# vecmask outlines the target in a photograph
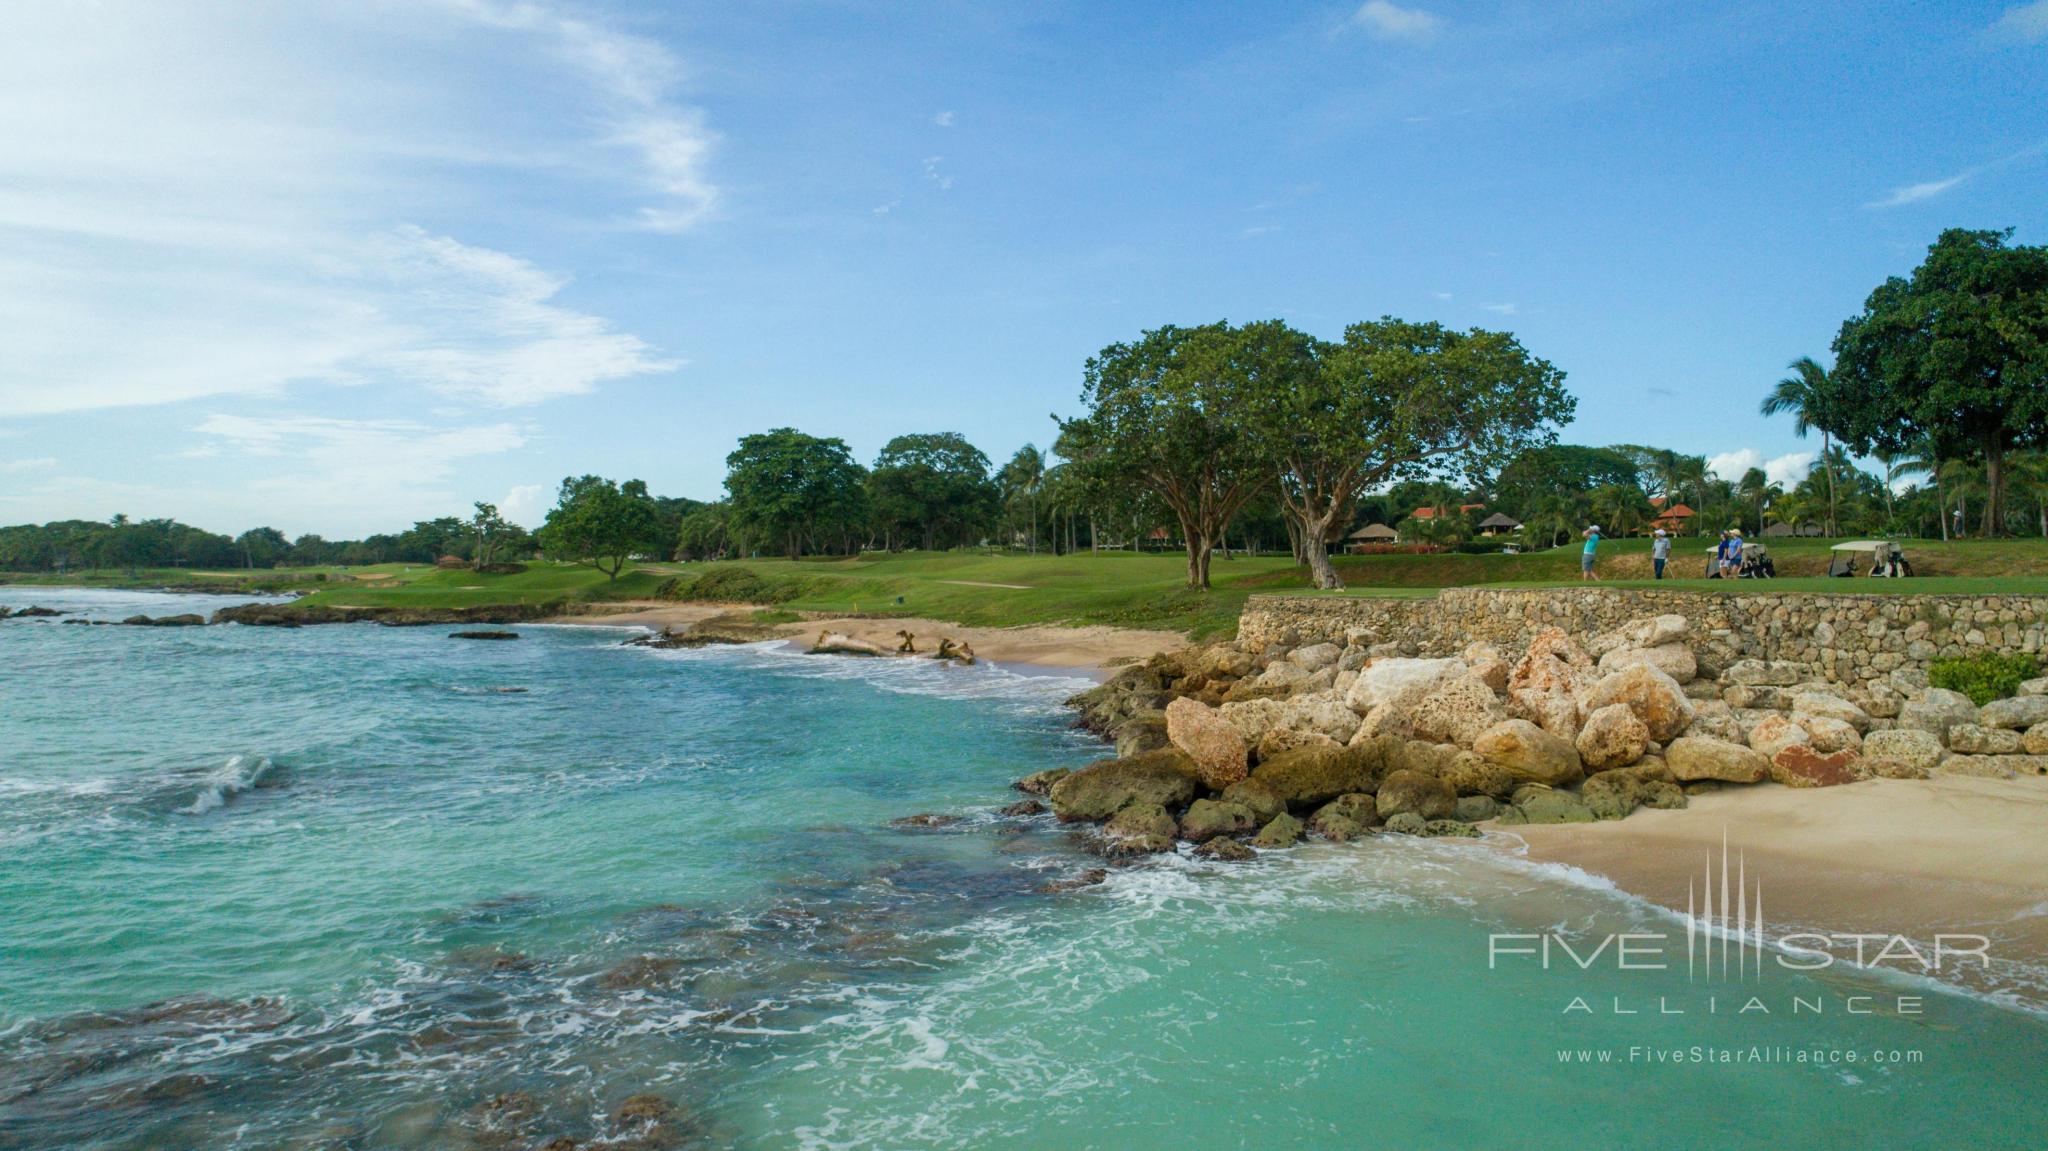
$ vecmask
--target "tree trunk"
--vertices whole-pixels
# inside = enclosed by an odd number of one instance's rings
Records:
[[[1987,493],[1984,508],[1981,535],[1986,538],[2005,535],[2004,513],[2005,501],[2004,448],[1994,437],[1985,443]]]
[[[1950,542],[1949,523],[1949,514],[1940,479],[1940,462],[1938,458],[1932,459],[1932,474],[1936,488],[1938,525],[1943,542]]]
[[[1336,512],[1334,507],[1315,517],[1303,517],[1302,534],[1307,543],[1306,556],[1314,584],[1319,589],[1332,590],[1344,587],[1329,558],[1327,541],[1330,524]]]
[[[1288,537],[1290,549],[1296,565],[1308,563],[1303,543],[1303,533],[1294,516],[1284,510],[1281,517]]]
[[[1822,462],[1827,483],[1828,497],[1828,522],[1827,527],[1828,535],[1832,538],[1840,536],[1836,519],[1836,489],[1831,457],[1831,438],[1824,430]]]

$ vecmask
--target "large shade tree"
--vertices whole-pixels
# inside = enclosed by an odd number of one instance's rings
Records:
[[[655,505],[641,480],[628,481],[622,485],[595,475],[564,478],[558,490],[558,500],[534,538],[549,557],[590,565],[615,580],[627,561],[636,553],[661,548],[665,542],[658,539],[659,519]]]
[[[956,432],[898,435],[883,447],[868,478],[871,512],[889,546],[914,537],[925,550],[972,542],[993,516],[996,498],[988,457]]]
[[[1354,501],[1366,490],[1427,472],[1460,471],[1473,478],[1492,473],[1523,452],[1555,441],[1555,426],[1570,421],[1577,402],[1563,387],[1564,373],[1526,351],[1511,334],[1384,318],[1348,326],[1341,343],[1320,345],[1278,324],[1254,325],[1261,387],[1256,393],[1259,427],[1278,472],[1283,500],[1309,542],[1307,557],[1318,588],[1343,587],[1320,541],[1347,522]]]
[[[1061,422],[1059,452],[1089,476],[1087,486],[1095,491],[1116,490],[1116,503],[1142,504],[1127,497],[1141,492],[1156,499],[1176,521],[1187,555],[1189,587],[1208,588],[1210,550],[1221,543],[1233,516],[1272,481],[1270,449],[1258,426],[1252,394],[1258,380],[1248,364],[1254,341],[1228,323],[1188,328],[1169,326],[1142,334],[1136,341],[1109,345],[1086,363],[1082,398],[1088,414]]]
[[[1838,363],[1828,379],[1827,406],[1840,438],[1856,453],[1906,450],[1926,437],[1942,459],[1969,457],[1982,462],[1984,491],[1979,506],[1984,534],[2002,534],[2006,525],[2007,458],[2016,451],[2048,446],[2048,247],[2007,245],[2012,232],[1953,229],[1943,232],[1909,278],[1892,277],[1870,295],[1861,314],[1845,322],[1833,345]]]
[[[730,529],[753,546],[769,543],[791,559],[836,540],[845,544],[867,519],[866,471],[854,460],[844,440],[810,436],[788,427],[742,437],[736,450],[726,458],[729,470],[725,483],[728,495]]]

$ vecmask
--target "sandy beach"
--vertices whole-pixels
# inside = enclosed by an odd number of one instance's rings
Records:
[[[1528,859],[1565,864],[1608,878],[1623,890],[1680,911],[1687,906],[1688,886],[1725,844],[1763,888],[1768,922],[1830,931],[1902,934],[1925,940],[1940,932],[1977,932],[1993,939],[1993,956],[2036,967],[2048,965],[2048,792],[2048,779],[2026,777],[2010,780],[1946,777],[1922,781],[1874,780],[1833,788],[1795,790],[1768,783],[1696,796],[1686,810],[1639,809],[1625,820],[1587,824],[1540,825],[1498,829],[1517,850],[1525,843]]]
[[[809,642],[821,631],[843,634],[893,650],[900,642],[898,631],[911,631],[920,654],[934,650],[942,637],[970,644],[979,659],[995,662],[1096,671],[1186,645],[1186,638],[1177,632],[1096,626],[1070,627],[1047,625],[1004,628],[972,627],[921,617],[888,618],[808,616],[803,621],[779,625],[773,630],[789,639]],[[727,613],[749,613],[758,609],[750,605],[681,604],[663,601],[635,601],[619,605],[623,611],[557,617],[548,623],[681,629]]]

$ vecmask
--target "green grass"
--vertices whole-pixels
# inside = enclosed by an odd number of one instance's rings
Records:
[[[1306,571],[1282,556],[1215,558],[1210,592],[1185,590],[1185,558],[1179,554],[1083,553],[1067,556],[946,552],[873,553],[857,557],[637,565],[612,582],[590,567],[536,561],[518,574],[488,574],[399,564],[270,572],[143,571],[0,578],[0,582],[133,587],[208,585],[236,591],[262,587],[312,591],[306,602],[331,606],[465,607],[653,598],[671,577],[687,585],[711,573],[723,587],[745,587],[763,622],[795,620],[799,612],[930,617],[966,625],[1095,624],[1175,630],[1199,639],[1231,634],[1246,597],[1257,593],[1421,597],[1451,586],[1551,587],[1579,584],[1577,546],[1518,555],[1341,556],[1336,567],[1350,586],[1334,594],[1310,590]],[[1648,540],[1604,542],[1599,565],[1603,586],[1688,589],[1725,594],[1812,592],[1840,594],[2048,594],[2048,541],[1901,541],[1922,577],[1907,580],[1825,579],[1829,540],[1794,540],[1771,544],[1782,579],[1771,581],[1711,581],[1695,578],[1651,582]],[[1703,570],[1709,540],[1678,540],[1669,572],[1695,577]]]

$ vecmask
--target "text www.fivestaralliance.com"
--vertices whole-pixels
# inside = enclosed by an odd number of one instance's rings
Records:
[[[1919,1049],[1867,1049],[1820,1047],[1752,1046],[1744,1047],[1693,1046],[1680,1048],[1645,1047],[1556,1049],[1557,1062],[1567,1064],[1603,1064],[1701,1066],[1749,1065],[1760,1066],[1866,1065],[1910,1065],[1923,1063],[1925,1054]]]

